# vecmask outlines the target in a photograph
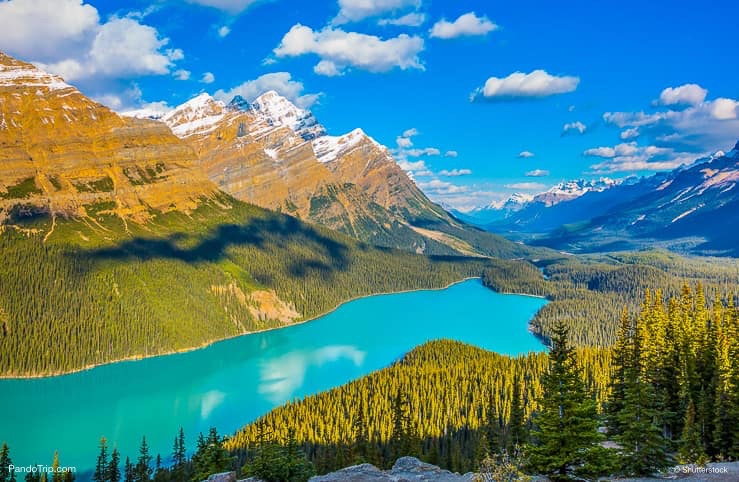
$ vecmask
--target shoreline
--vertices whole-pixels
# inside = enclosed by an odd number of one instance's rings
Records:
[[[303,320],[280,326],[242,333],[205,342],[201,345],[149,355],[136,355],[89,365],[72,370],[40,375],[24,375],[16,376],[0,375],[0,381],[7,380],[27,380],[60,377],[88,371],[100,367],[117,363],[127,362],[186,353],[206,348],[218,343],[234,339],[240,337],[269,332],[301,325],[310,322],[334,312],[345,304],[362,299],[371,297],[410,293],[422,291],[440,291],[470,280],[483,278],[480,276],[470,276],[437,288],[421,288],[397,291],[375,293],[355,296],[340,303],[328,311]],[[516,295],[516,293],[498,293]]]

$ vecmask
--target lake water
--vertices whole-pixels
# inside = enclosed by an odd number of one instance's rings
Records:
[[[7,440],[15,465],[51,464],[53,452],[59,449],[61,466],[77,466],[79,480],[87,479],[96,459],[100,436],[104,436],[123,453],[135,461],[142,435],[146,435],[151,454],[169,457],[176,432],[184,426],[188,448],[193,448],[197,433],[214,426],[225,435],[286,401],[334,387],[392,363],[415,346],[432,339],[451,338],[505,354],[518,354],[543,350],[542,344],[527,330],[528,322],[546,302],[538,298],[493,293],[475,278],[438,291],[423,291],[370,297],[346,303],[333,312],[311,322],[279,330],[239,337],[191,352],[112,364],[65,376],[24,380],[0,380],[0,443]]]

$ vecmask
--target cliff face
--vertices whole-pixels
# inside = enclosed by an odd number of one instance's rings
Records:
[[[46,73],[33,66],[0,53],[0,222],[7,221],[19,207],[65,216],[86,216],[89,206],[94,205],[135,221],[144,221],[152,215],[151,210],[166,211],[174,209],[188,211],[196,206],[202,196],[210,196],[217,189],[197,166],[195,153],[163,124],[154,121],[121,117],[102,105],[90,100],[60,78]]]
[[[448,215],[428,200],[397,164],[387,149],[358,129],[343,136],[329,136],[311,113],[296,106],[274,92],[266,92],[250,105],[239,97],[227,105],[204,94],[180,106],[161,119],[179,136],[192,146],[209,178],[225,191],[240,199],[266,208],[278,210],[336,229],[368,242],[418,251],[453,252],[453,248],[416,232],[411,224],[416,220],[434,219],[450,222]]]

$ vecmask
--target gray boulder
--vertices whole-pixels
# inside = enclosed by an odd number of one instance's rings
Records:
[[[342,481],[357,482],[419,482],[423,481],[436,482],[471,482],[474,474],[459,475],[421,461],[414,457],[403,457],[398,459],[391,470],[383,471],[370,464],[363,464],[350,467],[328,474],[311,478],[309,482],[338,482]]]

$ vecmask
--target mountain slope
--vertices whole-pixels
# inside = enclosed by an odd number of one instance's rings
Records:
[[[457,221],[428,199],[397,164],[388,150],[359,129],[342,136],[329,136],[311,113],[294,105],[273,91],[260,95],[251,105],[239,97],[227,104],[204,93],[179,107],[161,119],[193,147],[210,179],[225,191],[239,199],[315,222],[373,244],[430,254],[476,253],[493,254],[502,251],[517,253],[523,249],[500,238],[488,236],[481,245],[476,245],[480,232],[470,233],[469,227]],[[492,251],[486,244],[497,245]]]
[[[583,204],[600,206],[600,210],[581,210],[592,216],[573,224],[563,226],[536,242],[547,246],[577,251],[629,249],[658,245],[679,251],[701,254],[739,256],[739,232],[731,227],[739,224],[739,144],[731,151],[706,160],[700,160],[692,165],[643,179],[630,185],[619,186],[602,192],[583,196],[572,208],[581,208]]]
[[[486,260],[456,257],[434,258],[394,250],[374,248],[342,234],[245,203],[219,190],[207,177],[195,152],[160,122],[123,118],[89,99],[68,84],[27,64],[2,55],[0,59],[0,314],[0,376],[28,376],[58,374],[116,360],[148,356],[197,347],[210,342],[258,330],[280,327],[314,317],[353,297],[380,292],[436,287],[481,273]],[[308,137],[318,130],[305,118],[290,124]],[[179,125],[207,132],[207,122],[192,124],[196,117],[183,116]],[[209,111],[196,114],[208,118],[220,113]]]
[[[53,216],[89,216],[88,207],[92,205],[102,206],[122,217],[142,222],[150,218],[149,210],[192,210],[205,198],[212,196],[218,190],[197,166],[195,152],[158,122],[121,117],[102,105],[92,101],[61,79],[0,53],[0,222],[31,211],[49,213]]]

